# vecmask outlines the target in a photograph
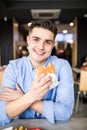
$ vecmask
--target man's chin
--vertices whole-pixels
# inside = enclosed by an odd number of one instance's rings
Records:
[[[42,62],[46,61],[46,58],[36,58],[35,60],[38,62]]]

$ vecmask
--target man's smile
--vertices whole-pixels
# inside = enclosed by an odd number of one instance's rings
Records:
[[[44,55],[46,53],[44,51],[38,50],[34,50],[35,53],[39,55]]]

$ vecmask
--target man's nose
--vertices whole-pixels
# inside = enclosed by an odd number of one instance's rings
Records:
[[[44,47],[44,42],[42,40],[39,44],[39,49],[43,49]]]

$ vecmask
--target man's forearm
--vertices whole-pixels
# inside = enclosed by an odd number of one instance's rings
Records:
[[[34,103],[34,99],[32,97],[32,95],[31,95],[27,93],[25,94],[19,98],[13,101],[7,103],[6,108],[7,115],[10,117],[14,117],[17,116],[24,111],[29,107],[30,107],[31,104]]]
[[[42,101],[37,101],[33,103],[33,105],[32,103],[30,107],[34,110],[37,111],[37,112],[42,114]]]

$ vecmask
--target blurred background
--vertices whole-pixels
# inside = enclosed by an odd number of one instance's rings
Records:
[[[6,65],[10,62],[8,61],[14,59],[21,57],[21,49],[22,51],[24,47],[26,51],[27,49],[27,45],[26,40],[27,33],[26,26],[29,23],[33,20],[38,19],[43,19],[47,18],[53,21],[56,25],[58,29],[58,33],[55,40],[55,45],[56,53],[59,57],[66,58],[70,63],[72,67],[76,66],[80,66],[81,58],[85,56],[87,53],[87,5],[85,0],[10,0],[4,1],[6,0],[1,0],[0,3],[0,65]],[[28,54],[29,53],[25,54],[28,55]],[[54,50],[53,53],[54,55]]]
[[[87,69],[87,4],[86,0],[0,0],[0,71],[1,75],[0,79],[2,82],[3,73],[6,66],[9,62],[11,60],[19,58],[23,56],[25,56],[29,55],[26,39],[27,33],[27,28],[29,24],[32,20],[39,19],[44,19],[48,18],[55,23],[58,29],[58,34],[56,35],[55,42],[55,47],[52,52],[52,55],[57,55],[57,56],[68,60],[72,68],[74,76],[75,79],[79,80],[80,74],[80,68],[83,63],[86,65],[86,71]],[[79,112],[72,115],[75,117],[87,117],[87,90],[86,88],[86,93],[84,93],[83,97],[77,98],[79,90],[79,85],[75,83],[75,99],[80,99],[81,103],[79,107]],[[87,81],[86,78],[85,81]]]

